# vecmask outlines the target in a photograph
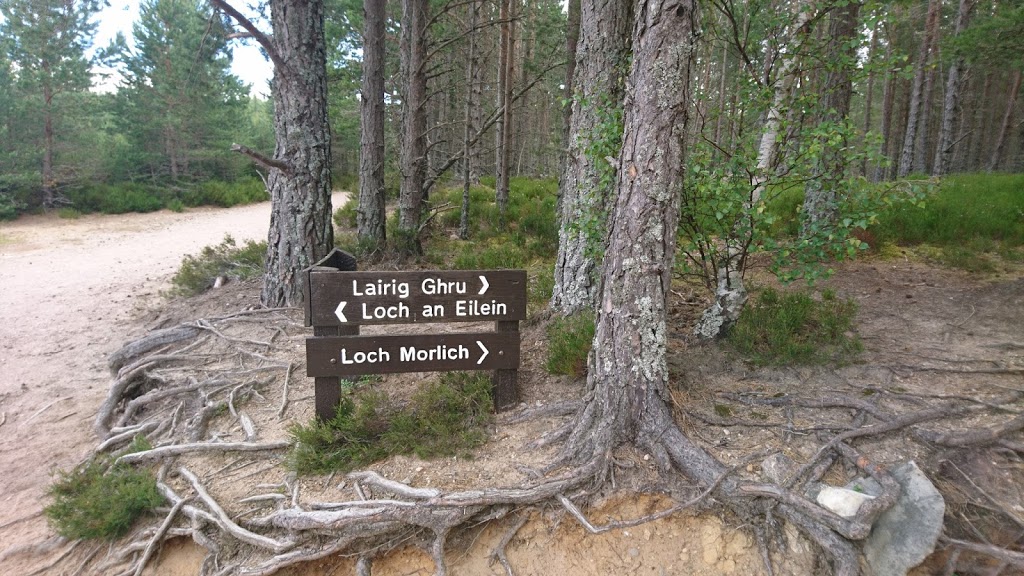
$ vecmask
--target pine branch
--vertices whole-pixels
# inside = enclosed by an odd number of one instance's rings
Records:
[[[291,167],[288,163],[268,157],[260,153],[245,146],[237,144],[233,144],[231,150],[248,156],[261,165],[269,169],[277,169],[287,173],[291,173]]]

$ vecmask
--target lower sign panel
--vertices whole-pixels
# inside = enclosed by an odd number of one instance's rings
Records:
[[[520,357],[519,332],[473,333],[388,336],[321,337],[306,338],[307,377],[352,376],[381,373],[420,372],[468,370],[508,370],[518,368]]]

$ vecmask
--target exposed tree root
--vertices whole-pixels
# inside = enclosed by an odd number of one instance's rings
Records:
[[[933,397],[876,390],[867,397],[855,386],[852,394],[813,398],[722,394],[727,400],[776,412],[762,421],[708,416],[689,409],[688,415],[713,426],[775,431],[786,439],[797,433],[803,442],[817,440],[817,451],[778,485],[752,474],[751,464],[766,455],[757,453],[726,464],[680,429],[664,399],[651,400],[625,440],[605,420],[607,407],[590,393],[580,400],[527,408],[505,418],[505,425],[537,418],[568,418],[534,444],[563,443],[562,452],[521,486],[453,491],[414,486],[367,471],[349,473],[342,483],[353,496],[339,501],[304,501],[297,479],[260,487],[249,497],[235,499],[250,508],[229,512],[206,488],[214,478],[235,474],[234,481],[267,471],[268,467],[242,471],[252,462],[237,457],[203,477],[174,459],[203,454],[286,449],[288,441],[253,442],[259,431],[250,414],[269,411],[281,419],[289,403],[288,383],[296,364],[278,349],[294,348],[303,335],[276,328],[264,335],[235,335],[233,325],[257,320],[259,311],[190,323],[129,345],[118,355],[116,376],[95,424],[105,439],[96,450],[115,453],[123,464],[164,463],[157,485],[170,504],[158,525],[139,531],[103,562],[104,571],[138,576],[165,540],[186,535],[210,552],[202,574],[271,574],[284,567],[339,554],[358,557],[357,574],[370,574],[373,558],[402,545],[419,545],[433,558],[437,574],[447,574],[445,549],[449,536],[464,528],[520,511],[491,554],[509,575],[515,571],[504,552],[529,516],[523,509],[554,505],[562,508],[592,534],[626,528],[661,519],[698,506],[724,506],[755,531],[769,575],[785,559],[778,555],[783,520],[792,524],[827,556],[835,575],[859,574],[859,553],[855,542],[866,537],[875,519],[893,504],[900,488],[884,468],[853,443],[901,433],[925,445],[955,449],[990,445],[1013,450],[1024,426],[1016,391],[1005,398]],[[593,525],[581,507],[604,486],[614,483],[617,446],[628,441],[651,455],[665,473],[680,473],[701,487],[658,512],[637,518]],[[806,487],[833,469],[837,460],[877,480],[883,492],[851,518],[841,518],[806,497]],[[1021,552],[949,538],[948,546],[1019,567]],[[125,455],[126,446],[139,435],[156,447]],[[279,403],[266,401],[273,382],[284,382]],[[953,430],[947,424],[963,418],[965,424]],[[794,421],[802,418],[813,426],[794,426]],[[991,501],[1000,504],[980,487],[977,491]]]

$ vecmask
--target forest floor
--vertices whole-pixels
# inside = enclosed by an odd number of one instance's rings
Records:
[[[264,204],[223,210],[208,209],[125,216],[87,216],[74,221],[38,216],[0,225],[0,498],[0,574],[102,573],[108,545],[67,543],[55,538],[41,513],[51,470],[72,468],[98,443],[91,426],[111,380],[105,358],[125,342],[157,329],[205,318],[223,317],[253,307],[259,295],[256,283],[234,283],[188,300],[166,300],[161,294],[182,256],[219,242],[226,231],[239,240],[264,237],[269,207]],[[855,329],[866,349],[855,363],[839,367],[754,368],[726,350],[694,342],[689,332],[704,302],[697,291],[680,283],[671,295],[669,363],[674,404],[683,429],[729,466],[770,448],[801,462],[811,458],[830,433],[850,426],[854,409],[756,406],[753,401],[777,398],[862,398],[893,409],[949,398],[993,403],[1014,394],[1009,408],[1021,412],[1024,387],[1024,270],[1011,267],[982,278],[905,259],[863,261],[841,266],[825,285],[860,305]],[[507,545],[508,561],[518,574],[764,574],[763,560],[749,529],[710,502],[700,509],[630,528],[590,535],[560,507],[514,512],[502,519],[467,528],[449,540],[448,564],[451,574],[504,574],[490,553],[522,516],[527,520]],[[1024,526],[1024,463],[1016,452],[995,448],[942,449],[911,438],[909,431],[858,440],[857,449],[884,466],[914,459],[944,494],[947,505],[947,534],[1012,547]],[[467,457],[424,461],[411,457],[394,457],[369,467],[384,477],[417,486],[452,490],[486,486],[517,486],[556,455],[557,445],[535,450],[526,445],[566,421],[564,415],[517,419],[522,409],[496,416],[490,440]],[[280,374],[266,374],[245,404],[261,443],[287,439],[290,425],[309,422],[313,412],[312,382],[304,377],[304,329],[299,311],[287,311],[260,322],[235,323],[227,335],[236,340],[264,341],[275,332],[274,360],[295,365],[287,393]],[[281,452],[182,458],[233,519],[269,511],[238,501],[273,486],[294,486],[301,504],[351,499],[353,486],[340,476],[292,478]],[[662,476],[647,454],[625,449],[617,455],[616,480],[585,512],[593,524],[647,515],[690,493],[684,480]],[[526,408],[554,406],[580,398],[584,383],[550,375],[543,368],[547,340],[542,321],[523,325],[520,394]],[[433,574],[435,563],[414,537],[374,562],[374,575]],[[167,544],[145,573],[174,576],[197,574],[206,552],[184,537]],[[784,574],[811,574],[818,568],[815,553],[805,541],[787,532]],[[285,569],[281,574],[353,574],[355,559],[333,557]],[[405,397],[431,374],[388,375],[377,386],[396,397]],[[210,436],[239,441],[244,435],[238,420],[222,413],[209,425]],[[932,431],[1005,421],[1006,415],[978,422],[946,421],[920,426]],[[823,479],[829,484],[844,485],[852,472],[837,464]],[[916,574],[941,573],[946,557],[937,553]],[[753,477],[761,473],[757,460],[740,472]],[[363,333],[395,332],[383,326]]]

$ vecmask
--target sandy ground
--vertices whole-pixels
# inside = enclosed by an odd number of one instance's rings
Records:
[[[85,216],[74,220],[61,219],[53,215],[24,217],[14,222],[0,222],[0,420],[0,550],[41,542],[52,535],[41,512],[51,471],[76,465],[97,442],[91,428],[94,415],[107,390],[109,376],[104,358],[140,330],[138,316],[159,302],[183,256],[220,242],[228,233],[238,241],[266,239],[271,206],[269,202],[228,209],[199,208],[180,213],[165,211],[147,214]],[[0,574],[20,574],[10,559],[0,561]],[[335,194],[334,205],[340,205],[345,196]]]

